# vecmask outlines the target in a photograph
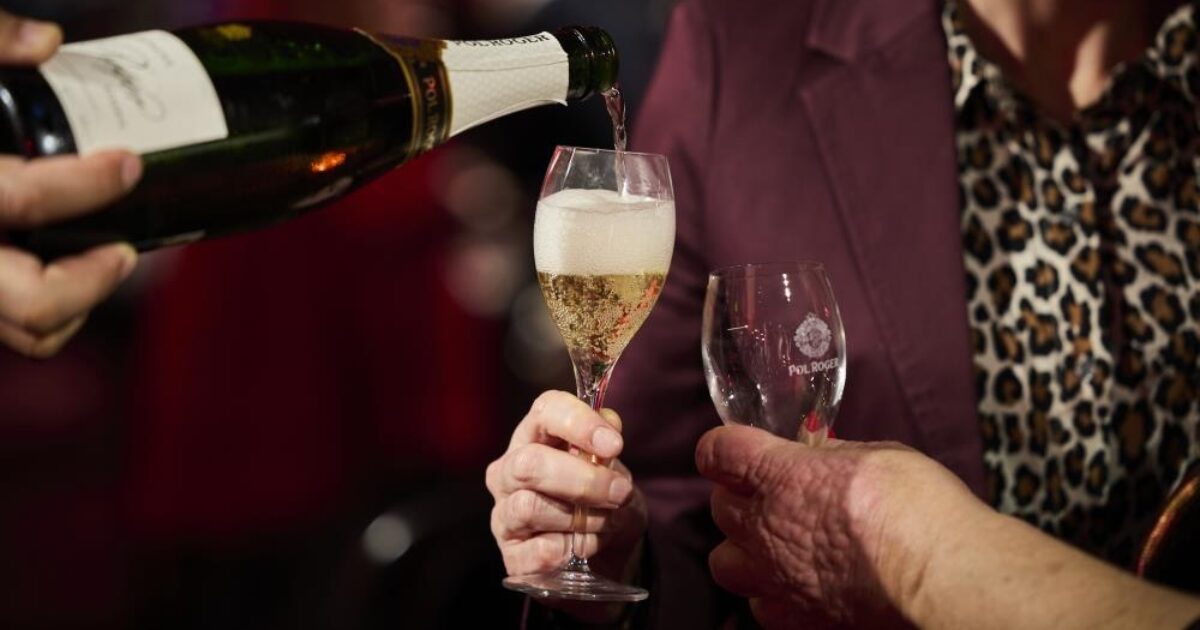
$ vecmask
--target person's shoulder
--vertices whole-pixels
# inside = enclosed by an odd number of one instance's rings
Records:
[[[796,50],[796,43],[803,43],[803,34],[808,32],[812,10],[824,0],[681,0],[675,8],[676,19],[682,21],[692,32],[703,32],[715,48],[723,65],[745,58],[757,58],[785,49]]]
[[[676,4],[680,6],[691,7],[711,17],[725,19],[733,19],[762,17],[766,14],[778,15],[791,12],[807,13],[813,6],[822,4],[828,0],[679,0]],[[858,2],[862,0],[834,0],[845,2]]]
[[[933,17],[939,13],[944,0],[681,0],[678,9],[691,14],[693,19],[706,24],[718,40],[750,47],[818,47],[832,52],[852,54],[882,45],[918,19]]]
[[[678,3],[679,10],[686,11],[694,15],[697,19],[718,25],[731,32],[743,32],[777,27],[794,28],[807,24],[814,8],[826,0],[683,0]],[[858,0],[843,0],[852,2]]]

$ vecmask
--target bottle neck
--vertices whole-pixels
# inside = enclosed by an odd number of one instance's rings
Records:
[[[595,94],[602,93],[612,88],[616,84],[619,70],[619,57],[614,43],[610,35],[604,30],[594,27],[584,27],[572,26],[557,30],[553,34],[568,56],[570,73],[568,100],[573,102],[585,100]]]
[[[431,128],[427,131],[444,139],[445,119],[437,116],[446,115],[449,119],[448,135],[452,136],[494,119],[532,107],[580,101],[607,90],[616,82],[618,67],[617,52],[610,35],[595,27],[567,27],[552,33],[546,32],[518,38],[470,41],[441,41],[394,38],[363,33],[378,44],[386,48],[404,64],[410,81],[420,91],[420,110],[440,120],[440,132]],[[420,142],[419,150],[428,149],[442,140],[436,138],[426,138]],[[418,116],[418,123],[429,123],[428,116]],[[449,98],[443,98],[448,88]]]
[[[497,40],[471,41],[447,41],[440,54],[450,91],[452,106],[450,135],[455,135],[479,125],[515,112],[547,104],[567,104],[569,96],[571,79],[570,58],[557,39],[548,32],[525,37]]]

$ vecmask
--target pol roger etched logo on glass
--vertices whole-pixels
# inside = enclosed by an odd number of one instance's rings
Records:
[[[812,313],[809,313],[805,319],[797,328],[794,337],[795,346],[806,356],[814,359],[825,355],[829,349],[832,339],[832,333],[827,323]]]
[[[807,363],[788,365],[789,376],[806,376],[818,374],[839,367],[840,361],[837,356],[823,360],[817,360],[826,355],[830,349],[833,339],[832,331],[826,322],[813,313],[809,313],[804,320],[797,328],[793,337],[794,344],[801,353],[813,361]]]

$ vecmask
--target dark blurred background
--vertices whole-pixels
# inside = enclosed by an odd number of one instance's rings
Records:
[[[555,143],[611,147],[611,133],[601,104],[595,100],[576,107],[533,110],[478,129],[376,182],[338,205],[277,228],[152,254],[117,296],[95,311],[85,331],[55,360],[32,363],[0,349],[0,628],[408,628],[518,625],[522,600],[498,586],[504,570],[488,531],[490,501],[483,484],[483,468],[504,449],[509,433],[539,390],[573,388],[568,362],[533,279],[530,240],[537,187]],[[569,24],[594,24],[612,32],[622,55],[622,82],[634,110],[650,78],[670,0],[208,0],[0,0],[5,10],[62,22],[70,40],[228,19],[269,18],[315,21],[404,35],[467,38],[521,34]]]

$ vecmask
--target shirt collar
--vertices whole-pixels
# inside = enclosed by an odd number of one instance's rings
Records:
[[[1196,6],[1195,2],[1185,2],[1167,18],[1157,32],[1153,45],[1148,49],[1141,62],[1153,76],[1168,83],[1186,97],[1194,105],[1200,93],[1200,44],[1197,39]]]
[[[1140,65],[1149,71],[1152,76],[1169,84],[1183,94],[1194,104],[1200,96],[1200,39],[1197,32],[1196,3],[1190,1],[1184,3],[1171,13],[1159,28],[1153,43],[1139,60],[1130,65]],[[957,0],[945,0],[942,16],[942,25],[946,36],[951,69],[955,109],[960,112],[975,91],[991,80],[1001,78],[999,67],[979,55],[964,29]],[[1117,70],[1118,75],[1129,68]]]
[[[941,23],[947,40],[948,53],[952,75],[952,89],[954,96],[955,111],[961,111],[971,95],[983,80],[983,65],[992,65],[978,56],[961,20],[961,14],[956,0],[945,0]]]

